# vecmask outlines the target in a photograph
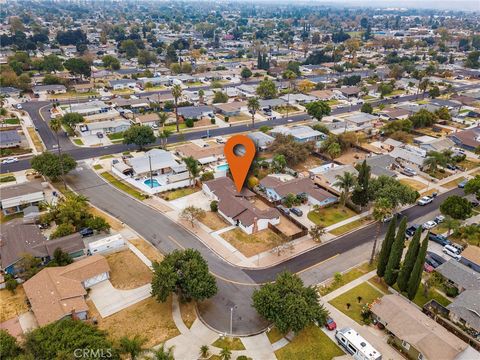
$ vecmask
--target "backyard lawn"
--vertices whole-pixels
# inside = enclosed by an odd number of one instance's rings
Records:
[[[405,178],[403,178],[399,180],[399,182],[405,185],[409,186],[414,190],[419,191],[427,187],[427,185],[419,181],[418,181],[411,179]]]
[[[220,337],[211,345],[220,348],[225,348],[225,347],[231,350],[245,350],[245,348],[243,344],[239,338],[221,337]]]
[[[0,323],[19,315],[28,311],[28,307],[26,301],[26,296],[22,285],[19,285],[13,293],[8,290],[4,289],[0,290]]]
[[[365,282],[348,291],[333,299],[329,303],[361,325],[363,323],[361,315],[361,311],[363,306],[372,302],[376,299],[381,297],[384,295],[382,293],[375,289],[370,285]],[[361,298],[359,302],[359,297]],[[349,306],[346,304],[350,304]]]
[[[247,257],[250,257],[257,254],[271,249],[284,243],[284,239],[269,229],[263,230],[251,235],[246,234],[241,230],[237,228],[221,234],[222,237]]]
[[[226,227],[230,225],[224,220],[221,217],[218,213],[209,211],[207,211],[204,216],[200,221],[205,225],[211,229],[215,231]]]
[[[275,352],[276,357],[280,360],[300,359],[305,360],[329,360],[335,357],[344,355],[344,353],[318,326],[312,325],[303,330],[287,345]]]
[[[328,207],[310,211],[307,216],[313,223],[326,227],[344,220],[356,215],[354,211],[346,207],[339,204],[336,204]]]
[[[110,281],[115,288],[125,290],[132,289],[151,283],[152,277],[152,272],[131,250],[125,250],[119,252],[107,255],[106,258],[111,270],[110,273]]]
[[[373,222],[373,220],[369,217],[366,217],[359,219],[329,231],[332,234],[338,236],[342,235],[359,227]]]
[[[144,200],[146,197],[141,193],[127,184],[118,179],[110,173],[108,172],[104,172],[100,174],[105,180],[120,190],[125,192],[134,197],[140,200]]]
[[[151,347],[180,334],[172,318],[172,303],[170,298],[164,303],[157,302],[153,297],[150,297],[106,318],[101,318],[92,301],[87,301],[89,308],[89,318],[95,317],[97,319],[99,328],[107,331],[108,335],[112,340],[117,341],[124,336],[133,337],[137,335],[147,339],[147,342],[143,345],[146,347]]]
[[[197,192],[201,190],[197,187],[186,187],[188,188],[183,188],[164,192],[160,194],[158,195],[165,200],[170,201],[171,201]]]
[[[320,286],[318,288],[319,293],[323,296],[337,289],[367,273],[375,269],[377,265],[374,263],[370,265],[368,262],[366,262],[342,274],[338,281],[333,280],[329,285],[324,287]]]

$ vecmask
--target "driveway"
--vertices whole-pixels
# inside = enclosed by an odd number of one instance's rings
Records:
[[[149,298],[151,295],[151,285],[149,284],[130,290],[121,290],[114,288],[109,280],[107,280],[91,286],[89,294],[89,299],[92,300],[101,316],[104,318],[109,316],[143,300]]]

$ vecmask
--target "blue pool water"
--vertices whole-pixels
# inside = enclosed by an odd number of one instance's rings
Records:
[[[156,179],[151,180],[149,179],[147,180],[145,180],[144,183],[146,185],[149,187],[156,187],[160,186],[160,185]]]
[[[227,171],[229,168],[228,164],[223,164],[221,165],[220,165],[216,167],[217,171]]]

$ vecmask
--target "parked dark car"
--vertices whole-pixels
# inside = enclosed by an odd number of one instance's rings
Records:
[[[410,237],[414,235],[418,227],[422,227],[419,225],[413,225],[408,228],[407,228],[405,232],[408,237]],[[423,232],[423,227],[422,230]]]
[[[456,170],[457,168],[455,165],[451,164],[447,164],[447,169],[452,170]]]
[[[297,208],[291,208],[290,211],[291,212],[297,216],[300,217],[303,215],[303,211]]]
[[[441,265],[442,264],[446,261],[443,257],[435,253],[428,251],[427,252],[427,256],[436,262]]]
[[[440,264],[429,255],[427,255],[425,261],[425,263],[433,267],[433,268],[437,268]]]
[[[452,244],[451,243],[450,240],[449,240],[444,236],[440,234],[436,234],[431,232],[429,234],[429,240],[433,241],[443,246]]]
[[[86,237],[93,236],[94,234],[94,233],[93,229],[86,227],[88,228],[83,228],[78,232],[83,236],[81,237]]]
[[[461,182],[458,184],[459,189],[460,188],[464,188],[466,184],[468,181],[469,180],[465,180]]]
[[[278,210],[279,210],[283,213],[287,215],[291,214],[290,213],[290,210],[287,208],[281,205],[279,205],[277,206]]]

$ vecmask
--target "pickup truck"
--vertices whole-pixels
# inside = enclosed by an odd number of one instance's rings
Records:
[[[417,201],[417,205],[424,206],[431,203],[433,201],[433,197],[427,196],[425,196],[421,198]]]
[[[418,227],[419,228],[420,226],[422,232],[424,231],[423,227],[420,225],[413,225],[408,228],[407,228],[405,232],[406,236],[410,237],[414,235]]]
[[[449,240],[444,236],[440,234],[436,234],[431,232],[429,234],[429,240],[430,240],[439,244],[443,246],[452,244],[451,243],[450,240]]]

